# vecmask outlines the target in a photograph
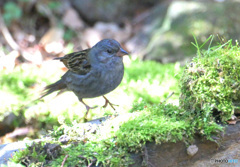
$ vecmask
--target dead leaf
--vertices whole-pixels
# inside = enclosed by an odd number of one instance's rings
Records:
[[[101,34],[96,30],[92,28],[89,28],[85,30],[83,35],[84,37],[84,39],[88,47],[92,47],[93,46],[102,39]]]
[[[14,50],[12,51],[7,55],[5,55],[2,51],[0,54],[0,70],[5,69],[10,70],[8,71],[12,71],[13,70],[15,66],[15,62],[16,58],[20,55],[18,51]]]
[[[49,53],[56,54],[58,54],[62,52],[64,48],[63,43],[64,43],[63,40],[63,36],[64,32],[63,29],[57,27],[54,27],[50,28],[48,32],[42,37],[40,41],[40,45],[44,47],[43,48]]]
[[[49,53],[56,54],[58,54],[62,52],[64,48],[63,44],[59,42],[51,42],[53,43],[46,44],[45,47],[45,51]]]
[[[33,129],[30,127],[22,127],[20,128],[16,128],[13,132],[6,134],[6,137],[9,138],[15,138],[19,136],[25,136],[31,132],[33,132]]]
[[[57,42],[61,41],[64,33],[63,29],[57,27],[53,27],[49,29],[44,35],[41,39],[39,43],[40,43],[40,44],[45,46],[45,45],[53,42]]]
[[[235,120],[226,121],[229,123],[227,124],[234,125],[235,125],[237,121]]]
[[[30,48],[30,47],[22,51],[22,56],[27,60],[33,63],[38,65],[42,64],[43,59],[42,56],[42,55],[38,48],[36,47]]]
[[[84,28],[84,24],[83,22],[76,11],[73,8],[69,8],[66,12],[63,17],[63,23],[70,28],[74,30],[78,30]]]

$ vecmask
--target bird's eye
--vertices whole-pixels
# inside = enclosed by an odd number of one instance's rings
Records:
[[[107,51],[110,55],[112,52],[112,51],[108,49]]]

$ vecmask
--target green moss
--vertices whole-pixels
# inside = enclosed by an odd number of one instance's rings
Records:
[[[192,125],[192,120],[186,112],[176,106],[163,104],[150,105],[147,103],[142,101],[139,105],[140,107],[132,112],[113,119],[110,118],[100,126],[88,124],[81,124],[74,122],[67,125],[63,119],[61,127],[55,127],[53,131],[50,134],[52,143],[58,143],[59,137],[66,134],[69,138],[69,145],[62,145],[62,151],[60,155],[51,161],[48,165],[55,166],[60,166],[65,156],[68,155],[68,159],[65,163],[66,166],[87,166],[91,164],[107,166],[127,166],[132,163],[133,163],[130,157],[130,153],[141,152],[146,142],[156,142],[156,144],[167,142],[174,142],[179,141],[190,142],[193,138],[195,128]],[[48,138],[45,143],[49,142]]]
[[[113,119],[110,118],[103,122],[102,125],[82,124],[75,121],[67,124],[62,116],[61,122],[61,126],[55,127],[53,131],[49,133],[49,137],[47,139],[43,139],[43,143],[60,143],[59,140],[62,135],[65,135],[69,137],[69,143],[66,145],[61,144],[62,150],[58,156],[50,161],[45,158],[44,164],[52,166],[60,166],[62,163],[67,154],[68,156],[64,166],[88,166],[91,164],[103,166],[127,166],[133,163],[130,157],[130,153],[142,152],[144,147],[147,142],[154,142],[157,144],[161,144],[167,142],[173,142],[182,141],[186,143],[186,144],[191,143],[195,133],[203,130],[205,131],[204,135],[213,135],[218,133],[222,129],[213,122],[207,122],[204,120],[202,115],[194,114],[183,109],[180,109],[176,106],[169,104],[159,104],[151,105],[143,101],[140,103],[135,105],[135,106],[131,113],[125,114]],[[32,165],[38,166],[39,162],[32,161]],[[18,161],[14,160],[20,164],[22,159],[18,157]],[[199,126],[202,122],[205,122],[203,127]],[[37,149],[40,151],[43,149]]]
[[[13,157],[10,160],[15,163],[17,163],[21,162],[21,164],[28,166],[30,163],[31,165],[29,166],[42,166],[44,161],[47,156],[47,155],[43,148],[43,143],[39,142],[40,143],[34,143],[30,145],[27,145],[27,148],[19,151],[15,153]],[[33,165],[34,164],[36,165]]]
[[[29,90],[28,90],[36,81],[36,74],[35,76],[30,74],[30,75],[23,71],[25,70],[21,69],[18,68],[14,73],[8,73],[10,72],[2,73],[1,76],[0,80],[1,86],[1,90],[7,91],[18,96],[22,100],[27,98],[29,94],[28,95]]]
[[[142,61],[137,60],[132,62],[128,65],[126,65],[124,77],[122,84],[120,85],[123,89],[129,96],[133,96],[135,102],[139,102],[139,100],[143,100],[149,103],[158,103],[166,98],[170,92],[175,92],[174,96],[170,99],[173,101],[177,101],[180,94],[180,91],[177,83],[180,79],[182,71],[179,63],[171,64],[160,64],[156,62],[152,61],[146,61],[142,62]]]
[[[117,143],[123,147],[127,148],[131,151],[139,151],[144,146],[146,142],[155,142],[156,144],[160,144],[165,142],[188,141],[192,140],[194,129],[191,122],[193,121],[189,117],[184,110],[180,109],[176,106],[169,104],[168,105],[162,104],[154,105],[150,106],[145,103],[144,109],[136,111],[131,118],[127,122],[123,123],[119,129],[116,133],[117,139]]]
[[[240,99],[240,87],[238,83],[240,82],[240,65],[239,67],[240,59],[240,51],[239,46],[233,46],[230,41],[224,46],[213,47],[206,50],[198,51],[198,57],[193,58],[192,62],[187,65],[184,71],[181,81],[181,93],[180,104],[183,109],[187,110],[191,114],[197,115],[199,120],[203,120],[200,122],[198,122],[198,129],[201,129],[201,132],[209,136],[209,133],[217,126],[215,122],[223,122],[227,121],[231,117],[234,112],[234,108],[240,108],[233,103]]]

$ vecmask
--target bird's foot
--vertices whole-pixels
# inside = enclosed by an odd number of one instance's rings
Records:
[[[104,106],[101,107],[106,108],[108,104],[115,110],[114,106],[119,106],[117,105],[112,103],[104,96],[102,97],[105,99],[105,103]]]
[[[79,101],[83,103],[86,108],[87,111],[86,112],[84,118],[86,119],[89,111],[90,109],[94,109],[98,107],[98,106],[91,107],[89,106],[85,103],[84,103],[82,99],[79,99]]]
[[[85,104],[85,105],[87,112],[85,114],[85,118],[86,118],[90,109],[94,109],[98,107],[98,106],[91,107]]]
[[[87,105],[85,105],[85,106],[87,110],[87,113],[90,109],[94,109],[98,107],[98,106],[91,107]]]

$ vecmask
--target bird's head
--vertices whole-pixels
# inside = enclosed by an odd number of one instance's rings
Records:
[[[122,56],[127,55],[128,55],[128,52],[124,50],[116,40],[112,39],[106,39],[102,40],[92,47],[91,52],[94,53],[96,59],[101,62],[105,62],[113,58],[118,59],[122,59]]]

